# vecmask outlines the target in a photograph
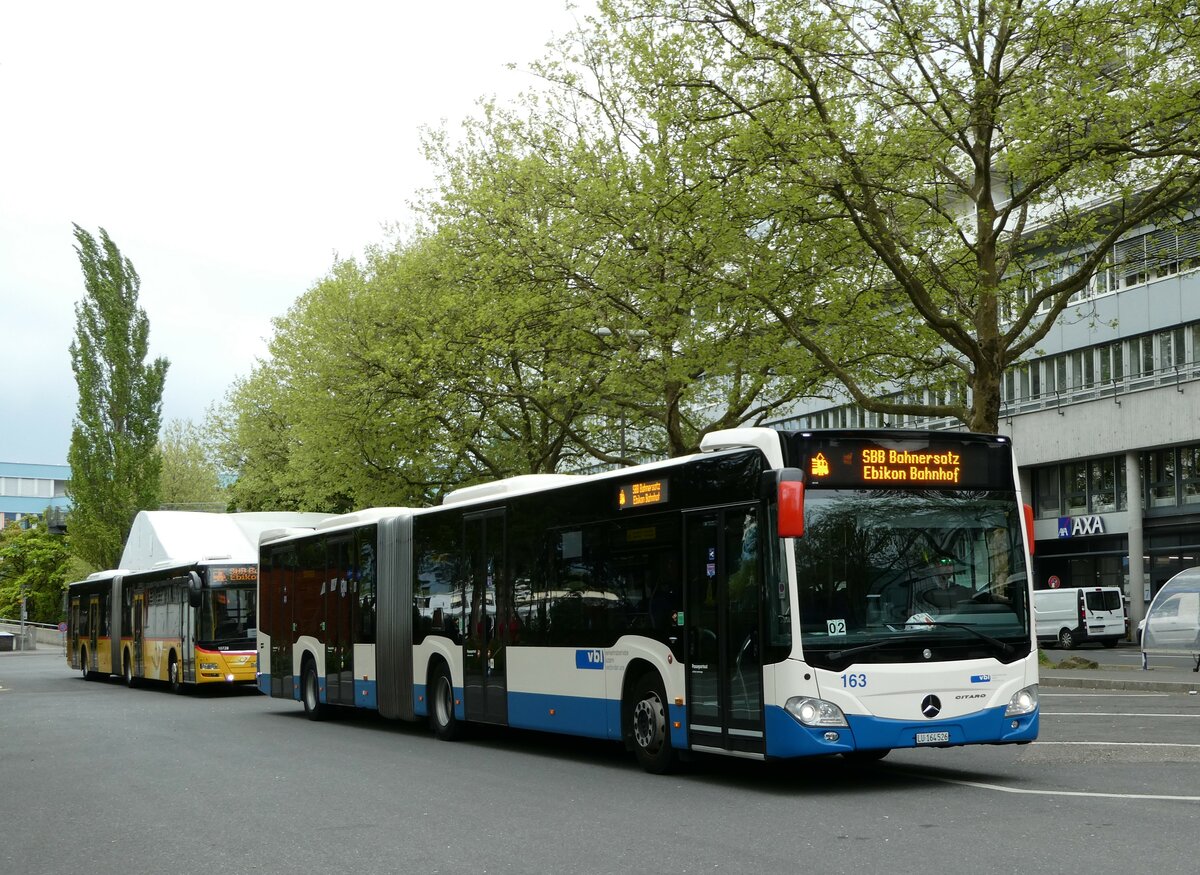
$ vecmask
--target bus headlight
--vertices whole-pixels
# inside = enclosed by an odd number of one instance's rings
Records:
[[[1021,716],[1031,713],[1038,707],[1038,685],[1035,684],[1020,690],[1013,695],[1005,711],[1005,717]]]
[[[790,715],[803,725],[814,727],[847,727],[848,723],[842,710],[834,704],[824,700],[808,697],[793,697],[786,702],[785,708]]]

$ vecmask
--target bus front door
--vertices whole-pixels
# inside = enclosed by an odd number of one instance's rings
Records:
[[[275,549],[271,555],[268,585],[261,587],[259,610],[262,616],[260,622],[270,635],[270,695],[274,697],[296,698],[293,658],[293,648],[296,637],[296,625],[294,621],[292,597],[298,561],[295,547],[289,546],[283,549]]]
[[[503,508],[464,517],[464,545],[469,573],[463,600],[467,610],[467,627],[464,631],[464,709],[467,720],[502,724],[507,723],[506,647],[509,637],[509,620],[516,615],[512,587],[505,564],[505,518]]]
[[[758,546],[758,520],[755,506],[747,504],[690,514],[685,517],[685,620],[687,631],[687,688],[689,744],[694,747],[761,755],[765,751],[761,664],[759,638],[762,577]]]

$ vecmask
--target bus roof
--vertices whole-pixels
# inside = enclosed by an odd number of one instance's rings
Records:
[[[120,568],[129,573],[169,567],[215,563],[258,563],[257,545],[260,533],[266,530],[290,527],[311,528],[330,516],[326,514],[283,512],[241,513],[227,514],[179,511],[142,511],[136,516],[121,558]]]

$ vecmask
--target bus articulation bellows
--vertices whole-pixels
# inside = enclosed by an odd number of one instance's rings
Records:
[[[751,427],[709,434],[697,455],[587,476],[553,475],[520,477],[451,492],[438,508],[377,508],[323,521],[311,530],[263,534],[259,556],[258,683],[264,694],[299,700],[313,719],[335,705],[376,709],[390,719],[428,719],[439,738],[454,739],[464,723],[476,722],[610,739],[627,744],[647,771],[666,772],[684,750],[764,759],[834,754],[873,760],[896,748],[1030,742],[1038,732],[1037,660],[1030,609],[1028,512],[1022,504],[1009,440],[989,435],[891,430],[786,432]]]

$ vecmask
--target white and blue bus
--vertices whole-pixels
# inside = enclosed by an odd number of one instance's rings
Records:
[[[788,432],[749,427],[710,434],[696,455],[587,476],[553,475],[518,477],[452,492],[439,507],[374,509],[329,519],[310,529],[263,533],[259,556],[258,683],[264,694],[298,700],[315,720],[333,706],[369,707],[392,719],[427,719],[438,738],[453,739],[469,723],[495,724],[624,742],[649,772],[668,772],[682,752],[706,752],[761,759],[836,754],[875,760],[893,749],[1030,742],[1038,735],[1038,670],[1028,581],[1030,514],[1021,501],[1010,442],[1001,436],[882,430]]]

